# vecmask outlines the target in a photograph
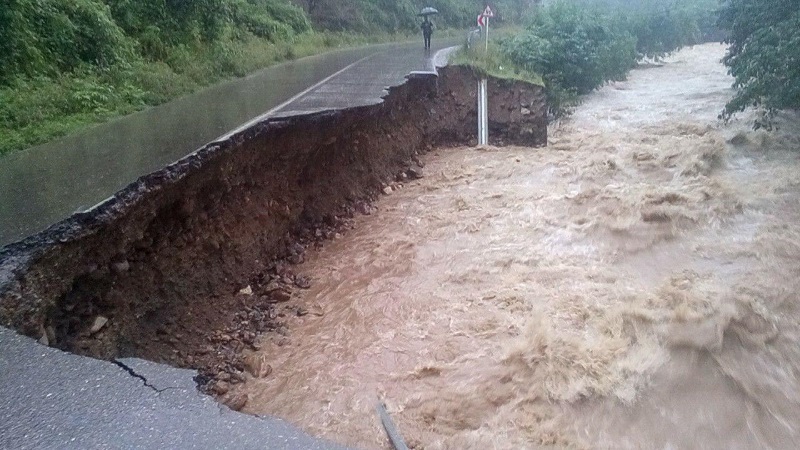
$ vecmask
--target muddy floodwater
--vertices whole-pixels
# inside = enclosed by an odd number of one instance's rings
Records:
[[[297,271],[312,278],[313,286],[283,308],[288,320],[284,332],[263,335],[260,352],[273,371],[236,388],[250,396],[245,412],[280,416],[313,434],[362,449],[390,448],[373,407],[381,397],[411,448],[488,449],[537,448],[550,445],[596,448],[797,448],[800,443],[800,123],[798,115],[781,115],[777,132],[753,131],[749,113],[726,125],[717,120],[733,82],[719,61],[726,50],[719,44],[684,49],[661,64],[638,69],[624,82],[614,83],[589,96],[570,119],[553,127],[548,148],[443,148],[426,155],[425,176],[380,199],[375,213],[357,218],[355,227],[309,256]]]

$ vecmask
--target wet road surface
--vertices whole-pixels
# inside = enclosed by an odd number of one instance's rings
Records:
[[[431,69],[431,56],[439,49],[456,44],[458,40],[440,40],[432,53],[424,51],[418,43],[377,45],[314,56],[268,68],[244,78],[224,83],[160,106],[143,111],[50,143],[0,158],[0,247],[42,230],[76,212],[91,208],[141,176],[159,169],[272,109],[277,109],[284,115],[379,102],[385,87],[401,84],[409,72]],[[330,91],[327,95],[307,95],[294,99],[295,95],[347,67],[338,78],[343,82],[324,83],[308,94]]]

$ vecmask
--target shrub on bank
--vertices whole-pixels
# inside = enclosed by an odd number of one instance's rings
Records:
[[[797,0],[728,0],[722,10],[720,24],[730,32],[728,40],[729,50],[723,61],[735,79],[734,86],[737,90],[733,98],[726,106],[721,115],[723,119],[730,119],[734,114],[751,106],[764,108],[765,116],[755,122],[755,127],[770,127],[772,116],[780,109],[800,109],[800,11]]]
[[[538,74],[545,80],[551,114],[555,117],[567,114],[576,103],[579,95],[585,94],[612,80],[622,80],[642,57],[659,58],[683,46],[698,43],[703,38],[697,21],[714,12],[710,5],[699,13],[697,4],[676,2],[669,5],[625,0],[599,0],[579,4],[562,1],[548,4],[534,11],[526,27],[522,32],[501,41],[500,49],[512,62],[530,72]]]
[[[546,83],[551,113],[558,115],[567,111],[578,95],[590,92],[609,80],[621,80],[636,62],[635,39],[627,30],[616,27],[613,18],[597,9],[591,9],[571,3],[559,2],[543,8],[535,15],[522,33],[501,41],[501,49],[512,61],[531,72],[540,74]]]

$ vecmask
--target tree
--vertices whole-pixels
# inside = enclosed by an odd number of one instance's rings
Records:
[[[764,119],[756,121],[755,127],[770,126],[771,119],[777,110],[800,107],[800,0],[727,0],[721,12],[720,25],[731,33],[726,41],[730,46],[724,60],[735,80],[736,93],[720,115],[726,120],[748,107],[763,107],[766,113]]]

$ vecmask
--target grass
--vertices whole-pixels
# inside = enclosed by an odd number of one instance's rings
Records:
[[[90,66],[55,77],[20,78],[5,86],[0,86],[0,155],[22,150],[152,106],[161,104],[227,79],[244,76],[257,70],[286,61],[342,48],[355,47],[361,45],[422,39],[415,34],[362,35],[351,33],[316,32],[301,35],[290,41],[274,43],[250,35],[227,38],[211,47],[192,48],[185,46],[172,48],[164,61],[136,61],[105,68]],[[458,32],[441,32],[437,36],[457,35]]]
[[[504,56],[497,47],[490,42],[488,53],[485,49],[484,45],[480,44],[475,46],[469,50],[465,48],[459,51],[451,58],[450,63],[453,65],[460,65],[468,67],[481,76],[490,76],[495,78],[520,81],[541,86],[545,86],[544,81],[540,75],[529,71],[517,65]]]

